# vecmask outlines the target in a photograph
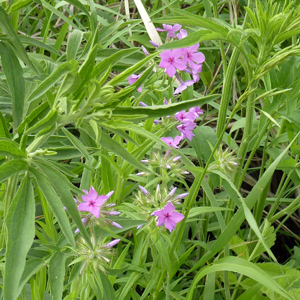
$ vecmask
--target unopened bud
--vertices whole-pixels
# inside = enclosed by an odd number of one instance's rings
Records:
[[[145,55],[148,56],[149,54],[149,53],[143,45],[141,47]]]
[[[120,242],[120,239],[117,239],[113,240],[105,245],[105,248],[110,248],[114,246]]]

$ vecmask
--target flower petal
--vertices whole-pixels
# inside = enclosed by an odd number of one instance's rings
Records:
[[[173,229],[174,230],[176,226],[176,224],[173,220],[169,219],[167,219],[164,224],[167,229],[168,229],[171,233]]]
[[[184,219],[184,215],[180,213],[176,212],[173,212],[171,215],[171,220],[172,220],[176,223],[177,223]]]

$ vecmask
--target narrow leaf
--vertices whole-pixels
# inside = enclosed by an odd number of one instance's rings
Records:
[[[5,75],[10,91],[12,98],[12,110],[15,127],[19,126],[23,119],[24,104],[25,86],[25,81],[23,77],[23,71],[21,67],[18,59],[14,53],[11,48],[2,42],[0,42],[0,54],[2,63],[3,71]]]
[[[26,257],[28,252],[32,245],[35,233],[35,229],[34,225],[35,219],[35,204],[33,188],[28,173],[23,179],[9,209],[6,221],[7,233],[8,237],[6,255],[4,278],[4,300],[16,300],[21,291],[22,286],[19,286],[20,280],[25,267]]]
[[[61,300],[62,298],[64,284],[65,268],[65,262],[67,257],[65,253],[60,252],[56,252],[52,257],[50,260],[49,265],[49,279],[50,291],[53,300]]]

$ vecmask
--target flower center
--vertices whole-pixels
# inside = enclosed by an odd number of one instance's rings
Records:
[[[93,200],[92,199],[89,203],[89,207],[90,206],[94,207],[96,202]]]
[[[174,58],[172,57],[170,57],[168,61],[169,63],[173,63],[174,62]]]
[[[169,219],[171,217],[169,213],[166,213],[165,216],[166,219]]]

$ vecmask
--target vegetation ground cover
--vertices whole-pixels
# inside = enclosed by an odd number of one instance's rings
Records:
[[[182,1],[152,0],[94,1],[90,0],[44,1],[2,1],[0,7],[0,256],[0,299],[8,300],[23,299],[105,299],[110,300],[149,299],[255,299],[300,299],[299,265],[300,261],[299,239],[300,177],[299,167],[300,141],[299,103],[300,73],[300,5],[300,1],[250,0],[186,0]]]

